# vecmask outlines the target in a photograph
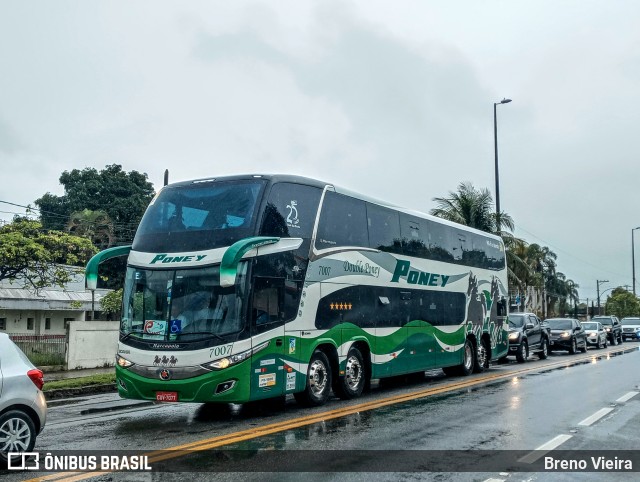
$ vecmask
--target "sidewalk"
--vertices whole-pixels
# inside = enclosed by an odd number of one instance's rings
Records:
[[[84,377],[95,375],[104,374],[108,374],[115,373],[115,367],[107,367],[103,368],[83,369],[66,371],[46,372],[44,374],[45,383],[51,381]]]

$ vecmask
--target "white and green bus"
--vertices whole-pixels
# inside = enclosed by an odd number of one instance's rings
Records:
[[[322,405],[332,392],[345,400],[359,396],[371,380],[441,368],[448,374],[466,375],[489,368],[490,361],[507,355],[507,275],[504,245],[499,237],[358,195],[333,185],[303,177],[280,175],[250,175],[198,180],[167,185],[157,194],[145,213],[131,247],[114,248],[97,254],[87,266],[87,283],[94,288],[100,261],[128,253],[116,371],[119,394],[126,398],[166,401],[239,403],[291,394],[303,405]]]

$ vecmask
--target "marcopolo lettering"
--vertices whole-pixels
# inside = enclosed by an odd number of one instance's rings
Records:
[[[150,264],[154,264],[158,262],[165,263],[175,263],[194,262],[198,262],[204,259],[208,255],[201,255],[193,254],[195,255],[177,256],[169,256],[166,254],[157,254],[153,259]]]
[[[391,282],[399,282],[399,278],[406,278],[407,284],[415,284],[438,287],[444,287],[450,278],[449,276],[440,274],[423,272],[416,270],[411,270],[410,262],[398,260],[396,266]]]

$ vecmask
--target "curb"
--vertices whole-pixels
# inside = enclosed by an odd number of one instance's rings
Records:
[[[111,383],[109,384],[91,385],[80,387],[56,389],[49,390],[44,392],[45,397],[47,401],[52,400],[86,395],[104,393],[117,392],[116,383]]]

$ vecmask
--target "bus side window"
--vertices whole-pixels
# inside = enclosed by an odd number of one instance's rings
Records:
[[[278,292],[275,287],[264,287],[266,288],[256,289],[253,301],[253,312],[252,310],[253,322],[257,325],[259,325],[273,321],[277,321],[279,318],[279,313]]]

